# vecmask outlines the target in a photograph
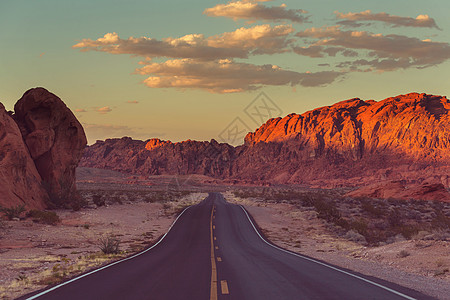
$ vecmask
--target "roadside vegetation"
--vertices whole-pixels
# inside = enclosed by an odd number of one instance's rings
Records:
[[[342,196],[339,190],[299,190],[264,188],[258,189],[243,189],[234,191],[235,196],[241,198],[254,198],[264,202],[285,203],[293,204],[300,209],[315,209],[317,217],[325,221],[331,231],[350,240],[373,246],[405,239],[411,239],[419,234],[430,239],[445,240],[450,238],[450,205],[446,203],[430,201],[409,201],[389,199],[378,199],[360,198],[356,199]]]

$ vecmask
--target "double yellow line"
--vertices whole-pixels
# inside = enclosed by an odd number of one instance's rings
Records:
[[[211,264],[212,268],[211,277],[211,285],[210,296],[210,300],[216,300],[218,299],[217,290],[217,270],[215,258],[214,248],[213,227],[213,220],[215,208],[215,206],[214,205],[211,211],[210,229],[211,241]]]

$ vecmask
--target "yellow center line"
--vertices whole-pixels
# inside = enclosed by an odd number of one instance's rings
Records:
[[[213,208],[211,212],[210,231],[211,239],[211,265],[212,269],[211,276],[211,285],[210,296],[210,300],[217,300],[217,273],[215,257],[214,250],[214,244],[215,236],[213,241],[213,224],[212,224],[214,216],[213,214],[215,210],[215,206],[213,206]]]
[[[229,294],[229,292],[228,285],[226,280],[221,280],[221,288],[222,294]]]

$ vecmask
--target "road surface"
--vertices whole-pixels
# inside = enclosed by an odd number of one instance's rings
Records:
[[[212,193],[200,203],[185,210],[174,223],[170,230],[157,245],[135,256],[80,276],[55,287],[20,298],[23,299],[65,299],[151,299],[171,300],[184,299],[202,300],[231,299],[236,300],[247,299],[251,300],[332,299],[432,299],[412,290],[374,278],[370,278],[276,247],[263,239],[246,211],[240,206],[227,203],[220,193]]]

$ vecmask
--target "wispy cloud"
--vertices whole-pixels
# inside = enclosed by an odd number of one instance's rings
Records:
[[[269,64],[265,65],[257,65],[245,63],[240,63],[229,60],[222,60],[206,62],[200,62],[190,59],[180,59],[178,60],[171,60],[161,63],[152,63],[136,70],[139,74],[146,75],[152,75],[143,81],[147,86],[157,88],[189,88],[204,89],[216,93],[224,93],[239,92],[255,90],[265,85],[286,85],[319,86],[331,83],[343,73],[335,72],[301,73],[293,71],[285,70],[277,66]]]
[[[382,22],[391,26],[396,27],[404,26],[405,27],[423,27],[434,28],[439,29],[434,19],[426,15],[420,15],[415,18],[409,17],[403,17],[389,14],[384,12],[378,13],[373,13],[369,10],[355,13],[352,12],[346,13],[341,13],[335,10],[336,18],[344,20],[337,23],[342,25],[354,27],[359,27],[367,24],[359,23],[362,22],[373,21]]]
[[[109,106],[106,106],[102,107],[97,107],[96,106],[95,111],[101,114],[106,114],[112,111],[112,107],[111,109]]]
[[[136,100],[129,100],[127,101],[126,102],[126,103],[131,104],[137,104],[140,102]]]
[[[404,69],[412,67],[423,68],[440,64],[450,58],[450,47],[449,43],[434,42],[427,40],[421,40],[417,38],[393,34],[386,35],[378,34],[373,34],[367,31],[342,31],[339,26],[334,26],[330,27],[312,28],[296,33],[297,37],[318,39],[308,49],[310,50],[295,51],[300,54],[319,57],[325,53],[332,47],[339,47],[351,51],[367,50],[362,54],[371,60],[362,59],[346,62],[347,65],[356,67],[363,66],[370,67],[366,70],[390,71],[402,68]],[[354,52],[349,52],[347,56],[356,56]],[[353,71],[360,70],[356,68],[352,68]]]
[[[87,112],[87,110],[85,109],[75,109],[76,112],[81,113]]]
[[[307,12],[301,9],[287,9],[285,4],[269,7],[257,2],[267,2],[265,1],[231,1],[226,4],[219,4],[211,8],[205,9],[204,14],[210,16],[231,18],[235,20],[242,19],[254,21],[258,20],[277,21],[287,20],[298,23],[302,23],[307,22],[309,16],[304,16]]]

